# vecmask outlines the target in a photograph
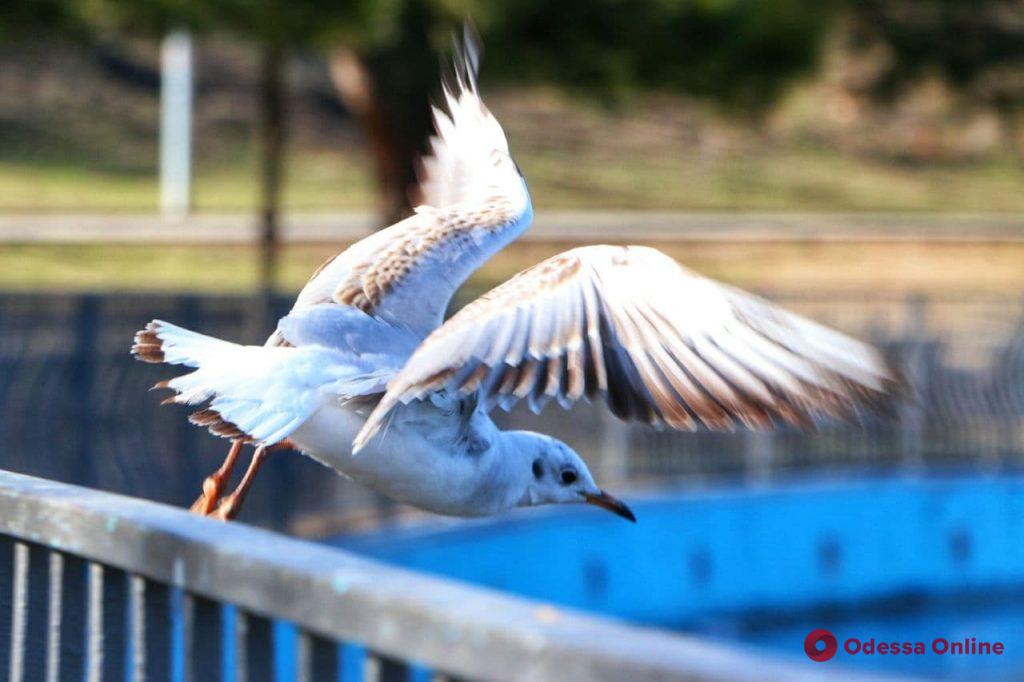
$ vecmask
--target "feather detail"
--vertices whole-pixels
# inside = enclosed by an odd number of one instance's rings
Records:
[[[356,438],[357,448],[366,443],[394,404],[417,399],[435,390],[452,390],[461,396],[479,392],[485,405],[507,408],[524,398],[536,412],[552,397],[567,408],[583,396],[602,395],[615,415],[684,431],[702,427],[728,431],[739,425],[760,429],[779,421],[810,429],[819,416],[852,419],[859,408],[886,412],[905,390],[900,374],[869,346],[733,288],[721,285],[688,271],[660,252],[646,247],[591,246],[570,250],[532,267],[474,301],[424,340],[388,386],[387,392]],[[440,378],[456,368],[503,358],[502,380],[455,383]]]
[[[189,419],[193,423],[207,428],[216,435],[270,446],[285,439],[327,401],[342,400],[379,393],[396,368],[379,362],[379,356],[364,361],[354,355],[319,346],[291,347],[244,346],[193,332],[156,319],[137,334],[132,351],[139,360],[151,362],[158,356],[168,363],[192,367],[194,371],[157,384],[156,388],[170,389],[176,393],[162,403],[195,405],[209,401],[208,407],[194,412]]]

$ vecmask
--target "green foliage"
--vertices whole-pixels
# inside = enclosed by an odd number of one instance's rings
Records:
[[[814,67],[821,40],[842,7],[854,20],[856,40],[865,45],[884,43],[894,57],[874,84],[874,94],[892,98],[927,72],[938,72],[963,92],[1001,107],[1024,100],[1024,84],[1019,67],[1024,59],[1024,5],[1018,0],[793,0],[417,0],[10,0],[0,4],[0,40],[22,36],[28,30],[67,31],[85,25],[95,30],[159,33],[182,25],[198,31],[225,30],[258,42],[285,46],[342,44],[368,55],[403,55],[410,35],[431,36],[434,49],[443,45],[447,30],[456,27],[462,16],[472,16],[480,25],[488,50],[488,76],[523,81],[548,81],[617,98],[652,88],[700,95],[753,114],[770,104],[789,80]],[[417,61],[408,68],[417,78],[424,74],[422,45],[417,47]],[[425,24],[410,30],[409,16]]]
[[[13,40],[25,39],[41,32],[67,32],[76,26],[76,14],[64,0],[6,0],[0,3],[0,43]]]
[[[488,77],[557,82],[571,87],[620,96],[652,88],[681,91],[709,97],[743,109],[757,110],[770,102],[789,79],[813,65],[831,3],[809,0],[534,0],[12,0],[2,10],[7,28],[27,23],[62,30],[69,17],[103,34],[113,31],[158,34],[174,27],[188,27],[197,31],[224,30],[258,42],[285,46],[342,44],[368,55],[403,54],[410,35],[431,36],[434,49],[443,45],[448,29],[456,27],[462,16],[472,16],[481,24],[488,49]],[[436,63],[423,64],[424,51],[419,47],[416,61],[408,67],[418,78]],[[409,29],[409,16],[426,24],[417,30]]]
[[[507,76],[523,80],[553,80],[569,86],[620,96],[651,88],[679,91],[699,95],[754,113],[769,105],[787,81],[814,66],[826,23],[831,16],[831,2],[816,0],[649,0],[641,2],[622,0],[562,0],[553,3],[546,0],[476,0],[473,16],[479,16],[488,48],[488,71],[497,68]]]
[[[1024,103],[1024,4],[1017,0],[858,0],[850,3],[855,39],[862,46],[884,45],[892,55],[873,85],[873,93],[883,99],[895,98],[907,87],[930,73],[938,74],[965,95],[1002,109]]]
[[[398,0],[72,0],[78,6],[78,12],[96,29],[159,34],[171,29],[184,27],[199,32],[220,30],[262,43],[286,46],[299,46],[319,41],[343,39],[357,43],[363,39],[380,35],[385,32],[394,16]]]

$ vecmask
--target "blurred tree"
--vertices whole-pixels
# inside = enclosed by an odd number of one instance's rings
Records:
[[[815,65],[821,42],[836,3],[829,0],[648,0],[639,3],[620,0],[563,0],[553,3],[542,0],[472,0],[471,5],[484,34],[488,50],[488,75],[495,71],[508,78],[528,81],[547,80],[606,96],[623,97],[648,89],[670,90],[705,97],[732,110],[756,116],[774,101],[783,86]]]
[[[465,15],[475,18],[486,44],[487,81],[553,82],[605,100],[619,100],[649,89],[673,90],[707,97],[733,111],[755,116],[767,109],[785,84],[813,67],[834,0],[647,0],[628,2],[621,0],[394,0],[391,27],[368,41],[331,41],[330,31],[321,36],[322,44],[335,44],[330,56],[332,78],[345,103],[359,117],[373,153],[381,195],[381,214],[390,221],[409,213],[409,191],[415,181],[415,162],[431,129],[429,102],[438,89],[437,50],[446,48],[447,37]]]
[[[259,49],[258,137],[259,141],[259,205],[261,249],[259,282],[268,294],[273,288],[277,270],[281,198],[284,176],[287,133],[287,100],[286,63],[288,51],[296,47],[333,41],[344,41],[359,45],[388,28],[395,13],[390,3],[371,0],[73,0],[80,14],[94,31],[145,32],[160,36],[172,29],[185,28],[199,32],[218,30],[234,34],[254,43]]]
[[[614,102],[651,89],[684,92],[704,97],[752,117],[765,110],[789,80],[813,67],[824,30],[836,0],[559,0],[210,0],[67,0],[94,30],[145,30],[158,35],[172,28],[187,27],[195,31],[226,30],[253,41],[261,51],[261,221],[263,225],[265,282],[272,279],[286,131],[285,61],[289,48],[315,46],[328,54],[331,76],[341,97],[360,122],[374,157],[381,199],[380,212],[388,222],[407,213],[416,160],[430,131],[429,102],[438,89],[437,54],[463,16],[472,16],[479,24],[487,49],[487,80],[549,81]],[[57,0],[14,0],[43,3]]]
[[[408,215],[411,209],[409,195],[416,182],[415,162],[426,147],[426,141],[433,129],[429,101],[438,88],[438,55],[432,38],[446,33],[445,28],[456,25],[455,19],[440,6],[444,0],[406,0],[396,5],[390,28],[369,40],[346,40],[328,32],[318,40],[327,47],[331,77],[345,105],[359,120],[375,162],[375,173],[379,190],[379,210],[384,226]]]
[[[939,75],[962,96],[973,103],[991,107],[999,113],[1005,125],[1008,141],[1021,145],[1022,107],[1024,103],[1024,3],[1017,0],[854,0],[847,5],[852,27],[851,36],[855,48],[868,49],[882,45],[889,55],[868,87],[870,94],[881,100],[894,100],[915,83],[930,75]]]
[[[0,4],[0,42],[25,39],[41,32],[51,33],[68,31],[78,27],[77,13],[62,0],[8,0]]]

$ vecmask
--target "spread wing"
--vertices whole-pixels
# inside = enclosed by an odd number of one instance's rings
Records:
[[[332,303],[350,306],[424,336],[440,325],[451,296],[473,271],[527,229],[532,219],[532,208],[525,182],[511,157],[502,127],[482,102],[477,87],[480,48],[473,34],[467,27],[463,44],[456,44],[453,74],[444,84],[443,95],[447,112],[434,108],[436,134],[430,141],[431,155],[423,160],[420,192],[423,202],[411,217],[366,238],[320,268],[300,294],[295,307]]]
[[[566,408],[582,397],[602,396],[616,416],[684,430],[697,428],[732,429],[737,423],[762,428],[778,420],[809,428],[817,415],[851,418],[859,407],[887,409],[902,389],[902,381],[874,348],[741,291],[709,280],[685,269],[657,250],[641,247],[590,246],[565,252],[521,273],[470,304],[425,339],[394,379],[355,441],[357,450],[374,435],[395,405],[420,399],[437,390],[479,395],[484,406],[509,408],[523,398],[537,412],[553,397]]]
[[[455,51],[452,71],[443,77],[441,106],[432,106],[435,133],[428,142],[429,153],[420,160],[418,171],[419,186],[414,193],[414,202],[437,207],[476,202],[495,193],[505,196],[516,195],[522,182],[521,175],[510,155],[507,141],[503,129],[481,99],[477,82],[481,52],[480,41],[468,22],[464,25],[462,42],[455,41]]]

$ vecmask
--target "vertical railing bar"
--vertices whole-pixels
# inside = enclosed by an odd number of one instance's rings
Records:
[[[87,584],[88,574],[86,561],[71,554],[61,554],[62,569],[59,651],[57,662],[58,671],[56,676],[58,680],[78,682],[84,679],[86,659],[86,626],[88,614],[87,602]]]
[[[86,636],[86,681],[91,682],[102,682],[104,650],[103,611],[104,567],[100,564],[90,561],[87,571],[87,613]]]
[[[14,547],[12,608],[10,641],[9,682],[22,682],[24,671],[24,660],[27,646],[26,635],[28,612],[28,593],[29,547],[25,543],[17,542]]]
[[[103,566],[104,572],[102,606],[103,662],[102,677],[103,681],[123,682],[129,678],[130,639],[128,630],[129,580],[126,572],[109,566]]]
[[[173,663],[172,658],[174,637],[172,619],[172,610],[173,590],[164,584],[147,580],[144,598],[145,637],[144,642],[147,680],[151,682],[167,682],[172,679]]]
[[[46,682],[59,682],[60,674],[62,614],[64,585],[63,585],[65,561],[63,555],[58,552],[51,551],[49,555],[48,596],[47,639],[46,669],[45,674]]]
[[[298,634],[296,662],[297,672],[297,681],[302,682],[323,682],[339,679],[340,647],[339,643],[299,628]]]
[[[274,653],[275,641],[273,624],[269,620],[245,612],[240,609],[235,609],[235,682],[260,682],[274,679],[275,658]]]
[[[300,630],[298,634],[297,643],[296,659],[297,675],[296,682],[316,682],[313,677],[313,645],[312,636],[306,631]]]
[[[190,658],[185,662],[192,680],[209,680],[215,677],[222,677],[225,656],[223,630],[223,607],[221,603],[195,594],[189,595],[192,603],[190,618],[191,622],[191,637]]]
[[[181,597],[182,645],[183,669],[184,682],[192,682],[196,679],[193,670],[193,662],[195,657],[194,644],[195,600],[193,596],[186,592],[182,592]]]
[[[235,659],[234,663],[235,677],[235,682],[248,682],[248,655],[247,636],[249,627],[247,614],[240,609],[235,610],[234,627],[234,653]]]
[[[368,651],[366,655],[366,662],[364,670],[364,676],[365,682],[409,682],[410,666],[405,662],[377,652]]]
[[[129,679],[133,682],[145,682],[147,676],[145,607],[146,587],[145,578],[129,573],[128,578],[129,605],[128,610],[131,664],[129,668]]]
[[[237,610],[235,606],[221,602],[219,606],[220,630],[218,634],[220,639],[220,679],[226,682],[235,680],[237,667],[237,660],[236,649],[237,639],[235,626],[236,622]]]
[[[0,535],[0,674],[6,674],[10,665],[10,643],[12,607],[13,577],[13,555],[14,541],[10,536]]]

